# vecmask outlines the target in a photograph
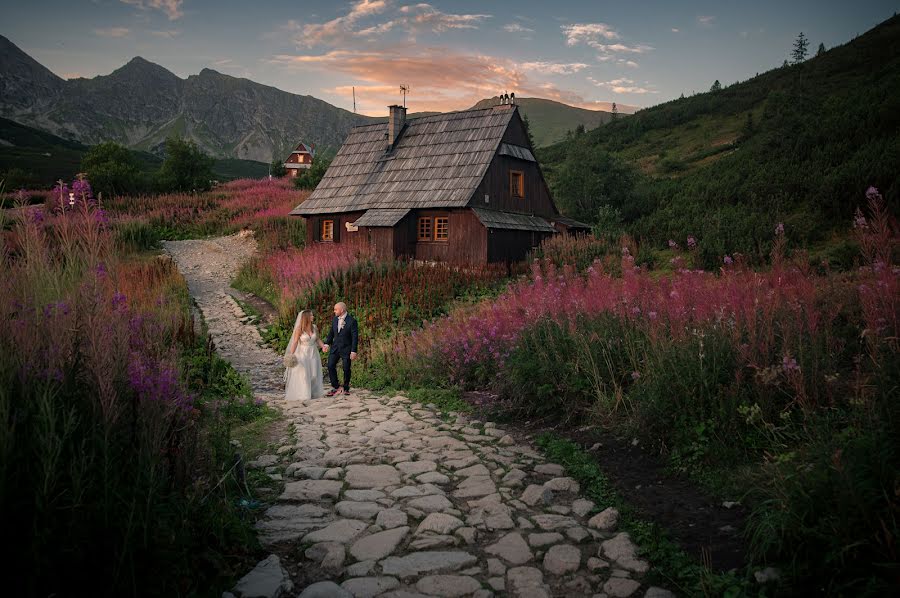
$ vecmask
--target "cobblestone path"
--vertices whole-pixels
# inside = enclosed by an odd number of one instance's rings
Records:
[[[228,282],[255,248],[250,240],[235,236],[211,240],[166,243],[166,249],[177,261],[206,320],[219,352],[250,378],[257,394],[281,409],[289,424],[289,434],[273,452],[247,465],[265,471],[284,486],[257,526],[261,543],[272,554],[241,579],[226,597],[382,597],[386,598],[507,596],[526,598],[557,597],[667,597],[673,594],[641,582],[650,565],[639,557],[628,534],[617,529],[618,512],[581,497],[579,484],[559,465],[547,462],[540,453],[491,422],[472,421],[463,415],[444,416],[431,406],[423,406],[401,396],[382,397],[357,389],[352,396],[286,404],[282,398],[280,358],[262,345],[255,327],[242,322],[243,315],[231,297]]]
[[[201,240],[163,241],[163,249],[173,259],[188,283],[190,293],[203,314],[218,354],[232,363],[236,370],[248,376],[255,395],[271,403],[279,400],[283,392],[283,369],[281,357],[265,345],[256,327],[246,324],[246,317],[234,297],[242,298],[243,293],[230,287],[230,283],[240,268],[256,251],[256,243],[252,236],[236,234],[230,236]]]

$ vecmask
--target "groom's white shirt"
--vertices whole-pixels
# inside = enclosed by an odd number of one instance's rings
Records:
[[[344,324],[346,316],[346,311],[344,314],[338,317],[338,332],[342,331],[342,329],[344,326]]]

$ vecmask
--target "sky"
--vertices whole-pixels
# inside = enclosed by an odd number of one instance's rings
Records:
[[[833,0],[604,1],[392,0],[319,1],[315,0],[33,0],[6,5],[0,32],[54,73],[66,78],[106,75],[137,55],[156,63],[185,78],[205,68],[321,99],[351,111],[355,87],[357,113],[385,116],[389,104],[402,103],[400,84],[410,87],[406,102],[411,112],[460,110],[504,91],[523,97],[542,97],[589,109],[608,109],[614,101],[623,113],[708,89],[715,79],[726,85],[782,65],[801,30],[809,39],[811,53],[823,42],[827,48],[847,42],[900,10],[900,0]]]

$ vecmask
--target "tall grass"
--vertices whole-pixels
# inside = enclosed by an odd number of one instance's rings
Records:
[[[120,256],[104,211],[85,193],[72,203],[22,214],[10,226],[0,264],[0,452],[0,516],[6,544],[14,549],[5,557],[10,570],[21,572],[9,580],[8,592],[17,595],[184,595],[214,587],[230,576],[233,564],[225,555],[238,539],[252,547],[252,540],[215,487],[230,454],[222,411],[253,412],[246,385],[214,359],[191,318],[185,282],[170,260],[156,258],[135,260]]]
[[[897,227],[873,188],[868,215],[858,214],[854,228],[864,261],[855,271],[836,273],[811,265],[802,251],[786,257],[783,227],[776,228],[770,270],[754,272],[737,256],[727,256],[717,273],[685,267],[694,258],[671,242],[671,271],[660,272],[637,266],[634,247],[624,244],[614,266],[605,244],[587,240],[557,241],[541,249],[545,259],[533,263],[531,278],[517,282],[495,300],[454,311],[409,334],[398,336],[376,356],[386,377],[402,385],[494,389],[512,411],[607,423],[639,436],[677,468],[715,485],[752,491],[748,500],[758,507],[750,524],[750,545],[756,558],[791,562],[797,591],[813,580],[836,592],[878,592],[898,580],[898,488],[900,484],[900,429],[898,425],[898,306]],[[562,262],[582,263],[586,255],[595,260],[584,271]]]

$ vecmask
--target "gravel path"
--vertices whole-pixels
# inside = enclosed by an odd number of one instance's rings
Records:
[[[261,542],[272,554],[239,581],[228,597],[363,597],[410,598],[435,596],[487,598],[491,596],[580,598],[644,596],[662,598],[672,594],[641,582],[650,564],[639,558],[628,534],[617,530],[618,513],[581,497],[579,484],[559,465],[546,462],[540,453],[490,422],[479,422],[458,414],[445,418],[431,406],[422,406],[402,396],[387,398],[357,389],[351,397],[288,403],[283,402],[280,357],[263,345],[255,326],[244,324],[228,283],[239,267],[256,250],[252,238],[233,236],[210,240],[169,242],[164,245],[188,280],[190,290],[204,314],[218,352],[250,377],[255,392],[283,411],[291,430],[274,452],[248,464],[283,482],[283,490],[256,526]]]

